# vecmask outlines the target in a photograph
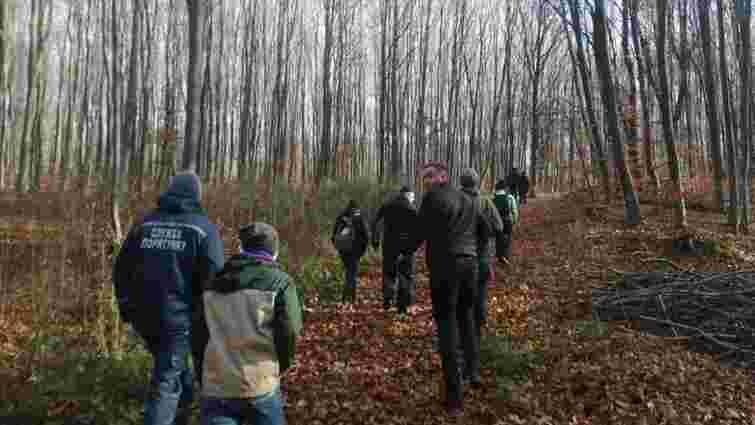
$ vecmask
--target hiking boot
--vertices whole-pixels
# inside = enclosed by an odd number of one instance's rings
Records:
[[[483,387],[482,381],[480,376],[478,375],[474,375],[470,377],[465,377],[463,381],[465,386],[468,386],[474,389],[479,389]]]
[[[458,418],[464,415],[464,411],[463,404],[462,402],[449,402],[446,409],[448,416],[449,416],[453,418]]]

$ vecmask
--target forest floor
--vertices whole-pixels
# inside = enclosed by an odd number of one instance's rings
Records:
[[[643,206],[643,225],[625,227],[621,204],[594,203],[582,197],[541,195],[522,208],[520,224],[515,228],[514,257],[510,266],[496,269],[496,282],[490,289],[489,320],[483,347],[483,389],[467,391],[465,417],[453,421],[442,410],[442,377],[439,354],[432,352],[432,325],[428,278],[423,258],[417,259],[417,305],[406,318],[382,311],[380,261],[374,254],[365,259],[355,306],[316,301],[306,305],[304,334],[298,346],[297,365],[283,377],[287,420],[292,424],[565,424],[755,424],[755,385],[752,371],[722,367],[714,356],[689,352],[684,340],[655,337],[640,333],[632,322],[594,322],[591,312],[591,288],[607,286],[613,271],[670,271],[678,268],[700,271],[726,271],[752,269],[755,238],[728,234],[716,214],[690,211],[689,220],[696,234],[724,241],[733,248],[728,255],[697,258],[672,258],[670,212],[666,207]],[[78,365],[71,376],[54,380],[54,370],[66,370],[62,362],[37,373],[36,382],[65,383],[44,393],[50,423],[75,423],[96,415],[86,409],[112,410],[124,402],[129,407],[108,423],[137,424],[149,359],[144,355],[137,361],[116,368],[117,359],[91,359],[91,363]],[[33,326],[21,305],[16,313],[0,316],[0,355],[15,349],[19,333],[32,332]],[[5,416],[2,403],[6,397],[37,397],[41,395],[21,383],[0,389],[0,425],[42,423]],[[0,379],[18,377],[11,370],[25,365],[0,365]],[[82,393],[102,400],[95,404],[83,402]],[[112,396],[113,391],[125,393],[123,398]]]

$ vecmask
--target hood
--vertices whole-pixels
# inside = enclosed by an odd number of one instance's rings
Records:
[[[461,186],[465,188],[478,188],[480,183],[480,178],[478,174],[474,169],[470,168],[465,168],[462,172],[460,179]]]
[[[179,173],[172,177],[167,190],[158,198],[158,209],[168,212],[180,213],[193,212],[202,212],[200,204],[202,195],[201,186],[201,181],[196,173],[190,171]]]

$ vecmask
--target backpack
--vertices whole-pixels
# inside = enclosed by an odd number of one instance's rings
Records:
[[[354,250],[356,239],[356,231],[351,217],[344,216],[339,219],[339,227],[334,238],[334,246],[339,252],[346,253]]]
[[[511,221],[513,225],[518,222],[518,211],[517,200],[513,195],[509,193],[505,193],[504,195],[496,195],[495,200],[495,204],[498,209],[500,215],[503,220]]]

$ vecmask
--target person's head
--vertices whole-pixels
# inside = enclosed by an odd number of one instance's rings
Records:
[[[399,192],[400,195],[405,197],[412,204],[415,200],[415,195],[408,186],[402,186]]]
[[[460,183],[463,188],[468,189],[478,189],[480,182],[480,178],[478,174],[473,168],[467,168],[462,171],[460,178]]]
[[[500,179],[502,180],[498,180],[495,185],[494,188],[496,192],[503,191],[508,189],[508,185],[507,184],[504,180]]]
[[[448,184],[448,170],[446,164],[439,162],[432,162],[423,166],[420,171],[423,186],[426,192],[437,186]]]
[[[350,211],[354,211],[354,210],[358,209],[358,205],[356,201],[357,200],[351,199],[348,203],[346,209]]]
[[[243,250],[247,252],[257,252],[261,251],[277,259],[279,248],[279,239],[278,234],[274,227],[266,223],[260,222],[255,222],[241,228],[238,235]]]
[[[198,202],[202,200],[202,189],[201,180],[195,172],[190,170],[177,172],[170,180],[168,187],[164,193],[172,195],[182,198],[187,198],[195,200]]]

